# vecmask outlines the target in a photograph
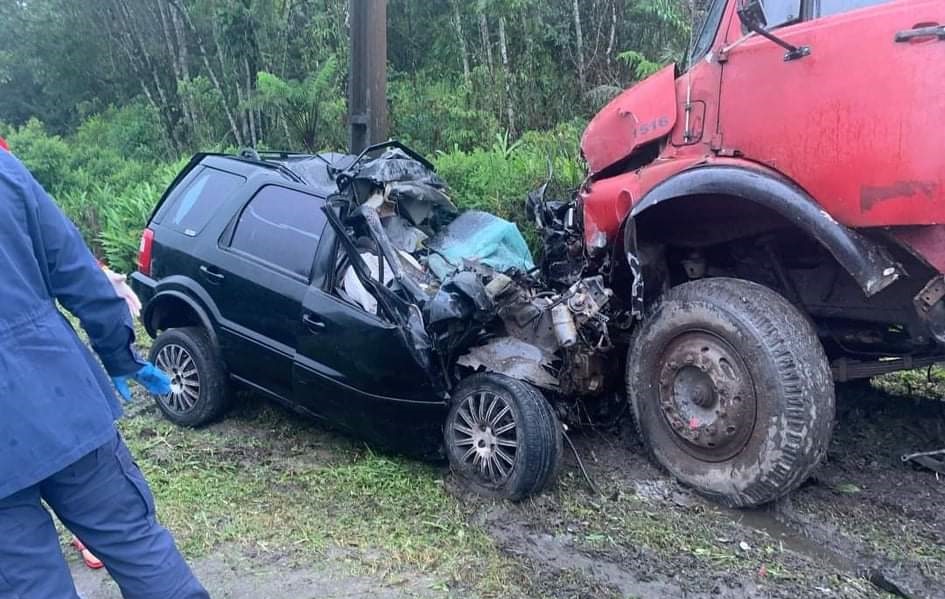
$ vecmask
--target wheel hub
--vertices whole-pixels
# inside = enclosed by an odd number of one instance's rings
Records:
[[[486,459],[491,458],[494,453],[497,446],[497,439],[490,426],[480,426],[479,429],[473,431],[472,439],[477,452],[482,459]]]
[[[453,442],[462,454],[461,460],[465,467],[488,484],[500,484],[510,476],[514,465],[518,446],[516,421],[508,400],[500,395],[489,392],[473,393],[462,400],[450,425],[453,432]]]
[[[660,409],[675,441],[688,453],[706,461],[722,461],[735,455],[745,446],[753,431],[756,411],[754,387],[746,364],[732,346],[718,336],[708,332],[693,331],[682,334],[671,341],[664,351],[659,381],[659,399]]]
[[[200,386],[200,380],[196,364],[189,352],[183,346],[175,344],[169,344],[162,347],[155,358],[156,365],[169,375],[171,380],[170,393],[159,398],[164,407],[176,413],[185,413],[191,411],[199,398]]]

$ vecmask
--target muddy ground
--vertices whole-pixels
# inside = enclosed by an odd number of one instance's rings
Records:
[[[798,491],[778,503],[761,509],[733,511],[720,508],[669,480],[647,460],[643,448],[631,440],[604,434],[585,434],[574,439],[593,479],[602,487],[604,499],[586,498],[584,507],[564,510],[552,495],[540,498],[533,505],[496,507],[484,517],[495,538],[506,550],[526,556],[540,569],[553,573],[576,568],[599,587],[600,596],[631,597],[871,597],[876,596],[945,597],[945,479],[936,473],[902,464],[903,453],[945,447],[945,405],[941,401],[898,399],[869,388],[843,388],[838,399],[838,422],[827,463]],[[552,576],[544,589],[548,596],[561,596],[561,589]],[[573,459],[565,476],[575,477]]]
[[[246,401],[228,420],[200,431],[182,431],[164,423],[147,403],[140,404],[123,424],[125,435],[154,486],[164,522],[172,529],[214,598],[406,597],[695,598],[828,597],[945,597],[945,476],[901,462],[903,453],[945,448],[945,408],[940,385],[904,379],[840,388],[835,436],[826,462],[811,480],[785,500],[756,511],[723,510],[676,484],[654,467],[631,435],[623,430],[573,430],[571,437],[599,493],[592,492],[570,452],[555,490],[520,504],[484,500],[463,494],[443,467],[379,454],[280,409]],[[119,596],[104,572],[91,572],[72,564],[85,599],[111,599]]]

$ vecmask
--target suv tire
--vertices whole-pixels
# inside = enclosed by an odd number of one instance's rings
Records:
[[[538,389],[526,383],[498,374],[477,373],[461,381],[452,392],[453,399],[444,432],[445,445],[452,471],[471,490],[479,494],[516,501],[540,492],[554,479],[562,454],[561,426],[551,406]]]
[[[761,285],[739,279],[713,278],[685,283],[668,291],[640,326],[629,348],[627,364],[627,390],[638,432],[653,459],[681,482],[730,507],[752,506],[772,501],[801,485],[826,453],[834,422],[835,404],[832,376],[825,353],[809,320],[780,295]]]
[[[230,392],[227,375],[218,352],[204,329],[199,327],[168,329],[159,335],[153,344],[149,356],[151,361],[172,377],[172,394],[156,397],[157,406],[169,420],[181,426],[197,427],[219,419],[230,405]]]

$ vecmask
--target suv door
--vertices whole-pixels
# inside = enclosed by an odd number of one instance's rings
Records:
[[[299,317],[302,301],[308,289],[313,261],[325,223],[321,198],[296,189],[271,184],[260,187],[242,208],[221,236],[218,251],[211,262],[199,266],[205,285],[220,312],[221,340],[232,376],[240,380],[289,400],[292,396],[292,364],[300,328]]]
[[[405,448],[414,444],[429,443],[430,435],[437,436],[445,413],[445,400],[433,387],[431,374],[417,360],[402,329],[385,317],[368,312],[334,292],[345,243],[352,249],[348,238],[332,243],[332,251],[325,254],[320,250],[315,269],[315,283],[308,289],[303,301],[300,332],[295,364],[295,396],[298,403],[309,411],[338,425],[385,444]],[[336,231],[329,227],[325,231],[325,242],[338,239]],[[401,440],[393,429],[399,429],[401,434]]]
[[[719,125],[723,151],[765,163],[800,183],[837,220],[851,226],[936,223],[945,218],[945,156],[936,124],[945,122],[945,94],[941,94],[945,73],[945,3],[939,0],[804,0],[802,20],[771,28],[772,15],[784,15],[783,5],[797,5],[797,0],[764,0],[770,31],[794,46],[809,46],[809,56],[785,61],[785,49],[757,35],[751,36],[728,49],[722,79]],[[731,44],[743,36],[739,20],[733,18],[726,43]]]

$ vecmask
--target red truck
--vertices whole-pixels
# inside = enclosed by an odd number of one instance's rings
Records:
[[[627,331],[626,387],[638,431],[654,459],[680,481],[731,506],[749,506],[776,499],[799,485],[825,455],[834,419],[834,383],[945,361],[945,141],[940,133],[945,113],[945,1],[936,0],[717,0],[710,4],[683,71],[671,65],[619,95],[594,117],[581,139],[589,177],[571,204],[532,203],[547,244],[542,266],[547,279],[566,285],[587,274],[601,274],[636,322],[611,325]]]

